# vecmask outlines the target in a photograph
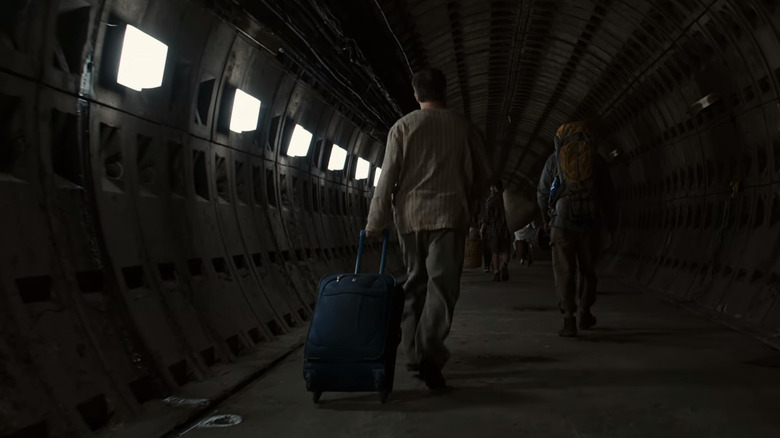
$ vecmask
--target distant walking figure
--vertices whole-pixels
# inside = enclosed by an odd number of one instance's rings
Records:
[[[492,189],[482,198],[478,204],[477,212],[476,216],[477,228],[479,231],[481,243],[482,244],[483,268],[485,273],[490,273],[492,265],[492,252],[486,235],[481,230],[482,221],[487,200],[492,194]]]
[[[494,274],[493,281],[498,282],[508,280],[508,258],[511,239],[511,234],[508,227],[503,199],[503,184],[500,180],[491,186],[491,194],[486,200],[481,227],[481,231],[490,248],[492,259],[492,266]]]

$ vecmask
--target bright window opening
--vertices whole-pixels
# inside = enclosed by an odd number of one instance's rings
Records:
[[[343,170],[345,166],[347,155],[347,151],[339,146],[334,144],[332,148],[328,164],[328,170],[337,171]]]
[[[368,161],[359,157],[358,159],[355,177],[356,180],[367,179],[369,175],[370,165]]]
[[[124,38],[117,79],[119,84],[137,91],[160,87],[162,84],[168,50],[168,46],[130,25],[127,25]]]
[[[231,115],[230,130],[237,133],[248,131],[253,131],[257,129],[261,101],[239,89],[236,89]]]
[[[374,186],[376,187],[378,184],[382,170],[381,168],[376,168],[374,178]]]
[[[710,106],[720,100],[720,96],[716,93],[712,93],[704,97],[692,105],[692,109],[695,111],[700,111]]]
[[[296,125],[286,154],[291,157],[305,157],[308,153],[312,138],[312,134],[300,125]]]

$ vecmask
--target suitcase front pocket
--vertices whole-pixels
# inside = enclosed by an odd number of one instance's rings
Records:
[[[341,361],[346,360],[377,360],[383,356],[386,342],[388,319],[388,302],[386,293],[339,292],[324,294],[320,297],[313,317],[305,354],[308,359]]]

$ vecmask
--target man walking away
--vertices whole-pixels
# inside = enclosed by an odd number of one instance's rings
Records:
[[[445,381],[441,372],[450,355],[444,343],[450,331],[455,305],[459,295],[466,236],[474,202],[484,193],[491,170],[479,133],[465,117],[446,108],[446,79],[441,71],[431,69],[415,73],[412,84],[420,108],[397,121],[389,131],[381,176],[371,203],[366,229],[369,236],[376,236],[389,224],[392,210],[408,275],[405,285],[406,303],[403,320],[403,348],[409,361],[407,368],[418,373],[430,389],[445,387]]]
[[[605,235],[610,242],[616,223],[615,193],[606,161],[598,154],[592,141],[591,134],[585,122],[574,122],[561,125],[554,138],[555,152],[548,158],[537,188],[538,203],[542,211],[545,229],[550,229],[550,240],[553,252],[553,266],[556,290],[564,319],[564,326],[558,335],[566,337],[577,336],[577,323],[575,315],[578,310],[575,296],[579,295],[579,329],[589,329],[597,323],[590,310],[596,299],[596,282],[595,263],[602,248],[600,239]],[[576,294],[578,269],[580,276],[580,291]]]

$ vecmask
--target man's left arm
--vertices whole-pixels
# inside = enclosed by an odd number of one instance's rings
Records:
[[[400,174],[402,155],[402,145],[400,136],[398,132],[398,126],[394,126],[389,132],[386,147],[382,171],[371,202],[366,229],[367,237],[373,237],[381,235],[382,231],[387,228],[392,220],[392,195]]]

